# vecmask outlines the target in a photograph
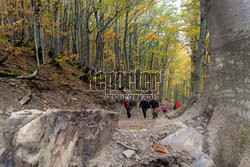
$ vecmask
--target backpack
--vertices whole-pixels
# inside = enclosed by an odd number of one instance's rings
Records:
[[[126,102],[125,105],[126,109],[130,109],[130,102]]]
[[[166,108],[166,106],[163,106],[163,110],[166,111],[167,111]]]
[[[163,112],[168,112],[168,109],[166,105],[163,105],[162,108]]]

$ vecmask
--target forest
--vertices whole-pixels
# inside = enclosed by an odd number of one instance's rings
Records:
[[[250,163],[250,77],[250,0],[1,0],[0,5],[0,166],[13,167],[48,167],[52,166],[59,167],[147,167],[161,166],[184,167],[247,167]],[[105,97],[118,97],[113,99]]]
[[[201,94],[204,86],[204,81],[206,78],[210,60],[209,55],[209,37],[204,10],[201,6],[200,0],[188,0],[184,1],[170,0],[161,1],[153,0],[54,0],[32,0],[28,1],[24,0],[2,0],[0,6],[1,10],[0,31],[1,35],[0,42],[9,45],[4,50],[11,54],[19,57],[23,56],[23,51],[36,55],[36,70],[27,75],[18,77],[29,78],[34,77],[42,68],[46,68],[46,63],[66,63],[76,67],[80,70],[93,69],[106,72],[115,71],[135,71],[137,70],[151,72],[161,71],[163,75],[159,89],[156,93],[160,101],[163,99],[173,102],[177,100],[183,101],[192,94]],[[3,56],[1,63],[6,60]]]

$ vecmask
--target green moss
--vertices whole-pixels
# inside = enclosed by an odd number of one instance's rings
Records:
[[[72,99],[70,98],[69,97],[67,102],[69,106],[72,102]]]
[[[1,81],[0,83],[3,87],[6,83],[4,81]]]
[[[15,74],[2,71],[0,71],[0,77],[15,77],[19,76],[19,74]]]
[[[72,77],[70,80],[74,82],[76,82],[76,79]]]

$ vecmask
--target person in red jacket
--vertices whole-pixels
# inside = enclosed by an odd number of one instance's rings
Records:
[[[179,101],[176,101],[175,105],[174,106],[174,110],[175,110],[181,107],[181,105]]]
[[[163,113],[166,114],[168,112],[168,108],[166,104],[164,103],[161,108],[162,108]]]
[[[127,112],[127,117],[130,119],[132,117],[131,112],[132,107],[132,103],[130,102],[128,97],[126,97],[126,102],[125,100],[124,106]]]

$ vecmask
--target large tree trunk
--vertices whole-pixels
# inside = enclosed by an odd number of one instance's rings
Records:
[[[215,138],[219,136],[215,131],[216,126],[217,132],[222,132],[223,136],[229,136],[233,133],[240,133],[235,139],[238,141],[242,131],[238,128],[236,132],[229,131],[228,133],[222,129],[238,125],[227,119],[227,118],[234,114],[235,114],[247,120],[250,120],[250,96],[249,89],[250,81],[249,77],[250,71],[250,60],[249,62],[250,50],[250,1],[246,0],[210,0],[205,2],[206,11],[208,18],[208,31],[209,29],[211,39],[210,48],[211,59],[209,73],[204,91],[204,95],[207,108],[213,111],[213,115],[208,130],[214,128],[208,135]],[[216,145],[214,139],[210,138],[209,140],[210,146],[210,152],[211,156],[216,157],[215,154],[218,149],[218,145]],[[230,140],[230,146],[237,147],[236,143],[233,143],[234,141]]]
[[[85,40],[84,51],[84,55],[86,58],[86,59],[85,65],[88,67],[92,66],[90,64],[91,59],[90,61],[90,31],[89,26],[91,13],[90,10],[90,0],[87,0],[86,3],[86,11],[85,26]],[[81,66],[83,65],[83,57],[80,62]]]
[[[211,63],[206,91],[206,97],[212,98],[212,97],[216,99],[218,104],[224,108],[223,111],[236,113],[250,121],[250,100],[249,87],[250,81],[249,77],[250,71],[250,61],[249,63],[250,50],[250,1],[240,0],[223,0],[219,1],[215,0],[211,0],[206,4],[208,13],[208,26],[211,38]]]

